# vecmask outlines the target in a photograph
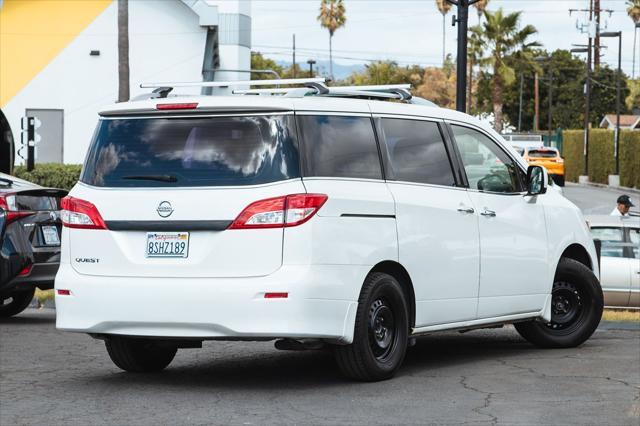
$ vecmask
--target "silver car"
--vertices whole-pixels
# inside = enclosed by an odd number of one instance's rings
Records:
[[[610,307],[640,309],[640,217],[588,216],[586,218],[590,226],[593,238],[601,240],[602,244],[601,253],[601,282],[605,299],[605,306]]]

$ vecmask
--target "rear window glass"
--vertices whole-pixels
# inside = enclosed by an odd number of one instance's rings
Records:
[[[335,177],[381,179],[382,172],[378,149],[371,119],[367,117],[359,117],[316,115],[298,116],[299,127],[301,131],[303,141],[305,176]]]
[[[15,210],[45,211],[56,210],[58,205],[57,199],[53,197],[20,195],[15,196],[15,204],[16,202]]]
[[[93,186],[120,187],[195,186],[233,186],[262,184],[299,177],[299,161],[293,117],[288,115],[269,116],[166,118],[124,119],[100,120],[83,169],[81,181]]]
[[[531,157],[546,158],[553,158],[557,157],[557,152],[553,150],[530,150],[527,154]]]
[[[437,123],[424,121],[382,118],[381,127],[388,152],[391,165],[395,179],[403,181],[450,186],[455,186],[455,181],[450,161]]]

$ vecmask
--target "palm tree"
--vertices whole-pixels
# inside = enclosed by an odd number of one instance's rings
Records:
[[[446,27],[445,17],[452,7],[452,5],[445,0],[436,0],[436,4],[439,11],[442,15],[443,22],[442,23],[442,56],[443,68],[446,58],[446,49],[445,45],[446,37],[445,27]]]
[[[130,97],[129,76],[129,42],[128,19],[128,0],[118,0],[117,24],[118,32],[118,83],[119,81],[118,98],[119,103],[128,101]]]
[[[487,8],[489,1],[490,0],[480,0],[473,4],[473,6],[477,9],[478,19],[478,23],[480,24],[482,16]]]
[[[471,113],[473,94],[473,68],[480,60],[483,52],[482,49],[482,34],[480,25],[470,28],[470,35],[468,39],[468,80],[469,82],[467,92],[467,112]]]
[[[637,28],[638,24],[640,24],[640,0],[627,0],[627,12],[629,16],[634,22],[634,33],[633,56],[632,75],[632,79],[635,79],[635,68],[636,50]]]
[[[320,12],[316,20],[320,21],[321,26],[329,31],[329,42],[330,64],[330,76],[333,80],[332,40],[332,38],[336,30],[344,26],[346,22],[346,9],[342,0],[321,0]]]
[[[485,20],[482,24],[479,33],[482,50],[488,54],[481,62],[492,70],[491,81],[491,92],[494,116],[494,127],[496,131],[501,132],[503,128],[503,103],[505,86],[512,83],[515,78],[515,70],[504,61],[506,57],[521,51],[528,51],[532,48],[540,46],[538,42],[528,42],[529,38],[538,32],[534,26],[528,25],[521,29],[519,27],[521,12],[516,12],[504,14],[502,8],[495,12],[484,11]],[[520,55],[525,58],[530,55]]]

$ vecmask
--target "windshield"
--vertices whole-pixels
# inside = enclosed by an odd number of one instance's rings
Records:
[[[532,150],[528,151],[528,155],[531,157],[542,158],[553,158],[557,157],[557,152],[558,151],[546,149],[548,150]]]
[[[258,116],[219,116],[215,117],[103,119],[99,123],[82,172],[81,181],[93,186],[116,187],[229,186],[262,184],[300,177],[297,145],[293,117],[289,115],[262,115]]]

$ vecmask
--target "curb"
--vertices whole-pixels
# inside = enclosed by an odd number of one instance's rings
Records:
[[[631,193],[636,195],[640,195],[640,189],[633,188],[620,186],[610,186],[606,184],[596,183],[591,182],[587,183],[565,182],[569,186],[576,186],[581,187],[587,186],[608,189],[614,191],[624,192]]]

